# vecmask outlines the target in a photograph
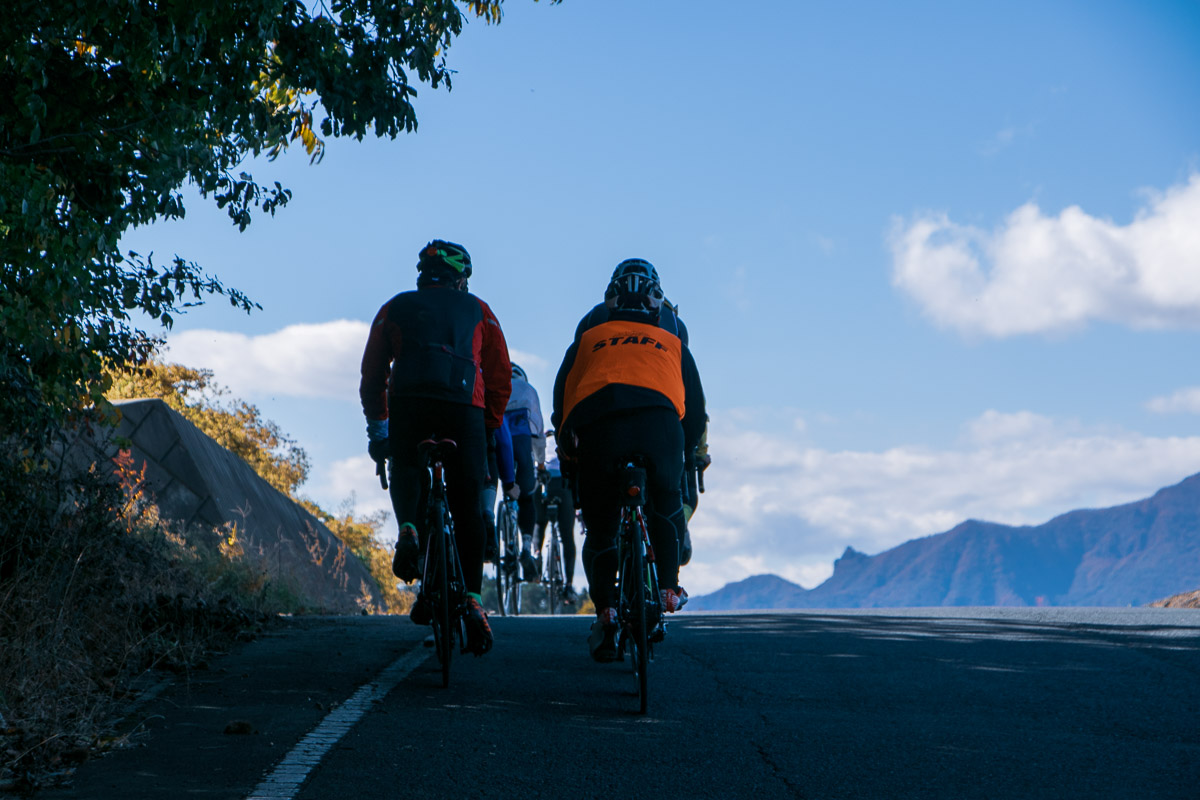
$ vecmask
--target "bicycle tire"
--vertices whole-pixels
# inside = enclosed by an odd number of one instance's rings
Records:
[[[508,601],[512,616],[520,616],[522,589],[522,582],[514,575],[510,575],[508,592]]]
[[[505,604],[505,569],[502,556],[500,542],[499,530],[497,530],[496,560],[495,569],[496,601],[499,613],[502,617],[507,616]]]
[[[632,550],[633,606],[634,639],[633,640],[635,651],[633,660],[638,682],[640,714],[646,714],[648,707],[648,674],[649,652],[646,606],[647,601],[646,590],[645,549],[639,531],[635,531],[635,538]]]
[[[505,551],[498,569],[504,571],[504,591],[500,601],[502,605],[502,616],[519,616],[520,612],[521,586],[519,556],[520,550],[513,510],[507,501],[501,508],[501,517],[497,524],[500,531],[500,537]]]
[[[434,580],[438,599],[435,605],[435,641],[442,670],[442,684],[444,689],[449,686],[450,668],[454,644],[453,614],[454,610],[450,595],[448,539],[445,528],[445,508],[441,498],[437,498],[434,502],[431,515],[431,542],[437,542]],[[441,631],[440,637],[438,633],[439,627]]]
[[[550,614],[555,615],[560,613],[561,592],[562,588],[559,582],[561,573],[557,560],[561,556],[558,544],[557,522],[551,521],[549,529],[549,545],[547,554],[546,571],[547,596]]]

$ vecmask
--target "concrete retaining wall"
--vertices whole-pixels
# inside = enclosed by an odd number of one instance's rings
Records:
[[[149,399],[118,402],[123,418],[114,433],[130,440],[137,470],[144,464],[146,488],[155,500],[162,516],[196,532],[234,524],[248,559],[272,575],[292,581],[301,592],[327,610],[342,613],[357,613],[366,592],[378,603],[382,592],[366,568],[318,519],[268,483],[240,458],[222,447],[161,400]],[[111,459],[119,451],[111,436],[97,447],[97,457]]]

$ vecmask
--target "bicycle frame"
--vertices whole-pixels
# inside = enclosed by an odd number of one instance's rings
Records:
[[[547,552],[542,578],[542,582],[545,587],[549,611],[552,615],[561,613],[565,595],[566,584],[561,535],[558,522],[559,499],[555,497],[546,503],[545,510],[548,523]]]

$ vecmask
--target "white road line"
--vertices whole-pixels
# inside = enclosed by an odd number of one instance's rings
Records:
[[[375,680],[363,686],[348,700],[329,714],[285,756],[245,800],[293,800],[311,771],[318,765],[325,754],[340,740],[367,711],[373,702],[380,700],[421,663],[429,657],[429,652],[419,645],[416,649],[402,656],[381,672]]]

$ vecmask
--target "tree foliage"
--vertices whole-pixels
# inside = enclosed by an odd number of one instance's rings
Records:
[[[165,364],[152,361],[141,368],[110,376],[109,399],[159,398],[180,413],[204,433],[247,463],[262,477],[278,490],[292,497],[309,475],[310,463],[307,454],[273,422],[264,418],[257,406],[238,399],[228,399],[228,391],[213,381],[213,374],[210,370],[192,368],[177,364]]]
[[[153,338],[139,327],[143,316],[166,327],[188,306],[218,295],[247,312],[256,304],[179,255],[166,265],[119,249],[120,238],[130,227],[185,216],[182,188],[189,183],[227,212],[233,224],[244,230],[256,210],[272,214],[292,196],[284,186],[260,184],[240,166],[251,156],[275,157],[297,142],[313,160],[321,158],[324,136],[395,136],[418,125],[413,104],[419,84],[449,87],[451,74],[444,55],[468,15],[499,22],[502,0],[467,2],[464,10],[451,0],[319,0],[315,5],[297,0],[9,0],[0,21],[0,242],[0,433],[43,434],[73,410],[104,401],[106,365],[119,370],[146,361],[153,350]]]

